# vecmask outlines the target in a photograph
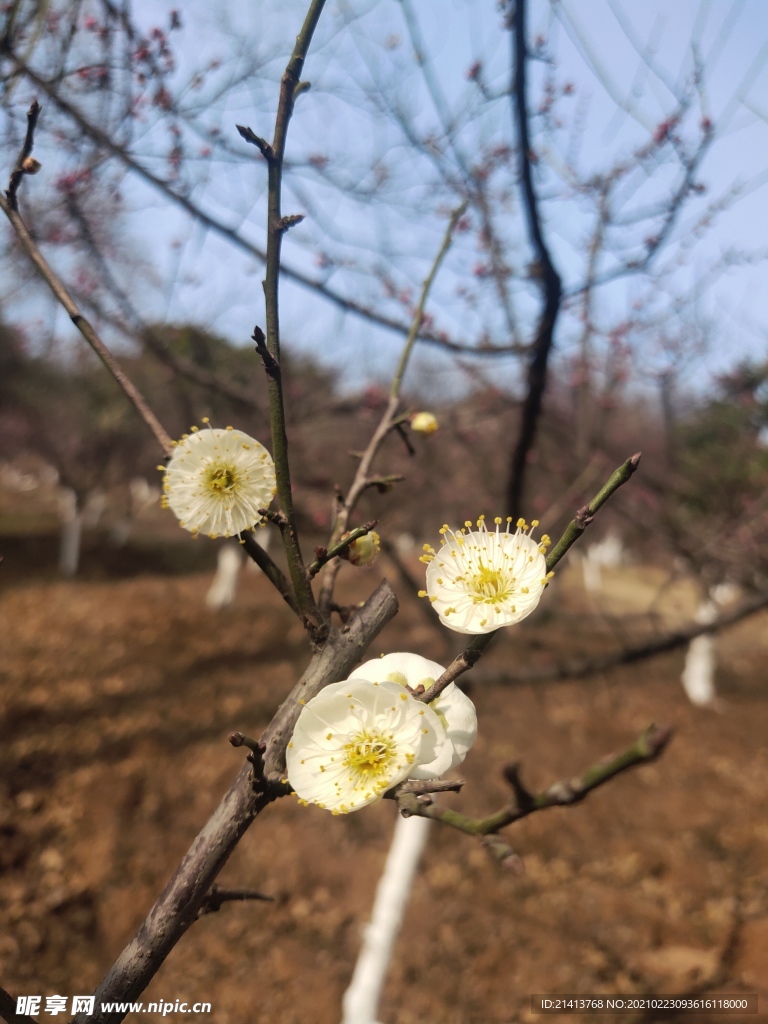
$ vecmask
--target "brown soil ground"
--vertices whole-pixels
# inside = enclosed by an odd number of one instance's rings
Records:
[[[380,1015],[389,1024],[493,1024],[528,1020],[531,993],[756,992],[768,1008],[768,617],[746,621],[720,640],[720,711],[694,709],[679,685],[680,652],[587,680],[530,687],[474,686],[480,724],[479,739],[461,772],[467,788],[444,801],[471,813],[492,811],[507,799],[499,767],[518,759],[530,786],[540,788],[628,745],[651,721],[674,724],[677,734],[662,760],[616,779],[576,807],[538,813],[507,832],[527,869],[521,877],[504,872],[474,840],[435,825],[394,958]],[[225,737],[234,728],[257,736],[307,660],[302,631],[262,577],[245,573],[234,608],[213,615],[204,608],[205,574],[59,582],[19,580],[14,573],[0,593],[0,983],[16,996],[90,993],[134,930],[243,761]],[[222,875],[222,884],[256,888],[276,898],[274,903],[230,904],[192,926],[143,996],[145,1000],[211,1001],[214,1024],[336,1024],[392,829],[396,809],[388,802],[342,818],[288,800],[269,807],[245,837]],[[574,574],[557,579],[548,608],[503,638],[487,667],[548,661],[559,654],[603,651],[613,644],[618,622],[625,638],[648,628],[638,614],[654,600],[662,574],[637,568],[609,574],[602,603],[619,621],[595,614]],[[373,652],[402,649],[440,657],[440,640],[408,596],[397,619],[380,637]],[[656,604],[662,622],[678,621],[691,612],[691,593],[674,586]],[[376,577],[361,571],[351,585],[362,594]],[[579,1020],[667,1019],[584,1015]]]

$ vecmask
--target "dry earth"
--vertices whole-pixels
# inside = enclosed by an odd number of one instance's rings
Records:
[[[506,800],[499,766],[520,759],[529,785],[539,788],[629,744],[650,721],[674,724],[677,736],[661,761],[624,775],[577,807],[536,814],[507,833],[526,864],[524,876],[506,875],[473,839],[434,826],[385,992],[380,1019],[393,1023],[497,1024],[528,1020],[531,992],[755,992],[768,1007],[768,753],[767,617],[741,624],[721,640],[720,712],[690,707],[678,683],[681,652],[579,682],[520,687],[474,686],[481,734],[463,769],[465,792],[447,800],[471,813],[492,810]],[[89,993],[127,941],[243,759],[225,740],[232,728],[257,735],[307,659],[301,630],[261,576],[245,575],[234,608],[212,615],[202,604],[209,575],[140,575],[115,581],[25,581],[8,572],[0,592],[0,983],[15,995]],[[338,819],[287,798],[270,807],[246,835],[221,878],[224,884],[259,888],[276,902],[229,905],[194,924],[143,997],[211,1001],[214,1024],[336,1024],[395,818],[389,803]],[[616,623],[594,613],[573,572],[556,581],[548,609],[506,636],[489,665],[541,663],[563,652],[602,651],[615,642]],[[636,614],[655,600],[661,573],[635,569],[610,574],[602,602],[633,636],[643,623]],[[379,639],[375,651],[407,649],[438,657],[441,643],[408,596],[397,619]],[[665,622],[680,620],[690,612],[691,594],[673,586],[656,605]],[[361,571],[350,585],[362,595],[375,576]]]

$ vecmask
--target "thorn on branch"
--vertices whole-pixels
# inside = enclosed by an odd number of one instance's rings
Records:
[[[336,612],[344,625],[346,626],[353,615],[361,609],[362,603],[346,605],[341,605],[331,602],[329,609],[332,612]]]
[[[265,335],[261,328],[257,325],[254,329],[252,336],[255,346],[257,352],[262,358],[267,375],[274,379],[278,377],[280,370],[279,362],[267,348]]]
[[[236,125],[238,132],[243,139],[250,144],[254,145],[258,148],[262,155],[269,163],[274,159],[274,152],[270,144],[264,139],[258,136],[248,127]]]
[[[397,423],[394,428],[395,430],[401,438],[408,452],[409,456],[413,457],[416,453],[415,448],[414,448],[406,431],[401,423]]]
[[[225,902],[240,901],[261,901],[274,902],[274,897],[267,895],[255,890],[239,889],[225,889],[214,884],[205,898],[198,912],[198,919],[210,913],[218,912]]]

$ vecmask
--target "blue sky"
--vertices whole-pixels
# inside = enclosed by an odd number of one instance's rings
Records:
[[[563,146],[572,123],[579,122],[578,165],[584,173],[604,172],[618,156],[631,154],[675,107],[674,92],[690,77],[695,52],[705,68],[704,103],[720,133],[698,176],[708,191],[678,223],[673,240],[684,265],[669,264],[669,288],[691,294],[723,253],[734,250],[755,255],[755,262],[731,270],[701,289],[696,308],[713,326],[713,342],[692,370],[701,382],[742,354],[765,355],[765,264],[757,258],[766,247],[768,123],[768,11],[763,0],[643,0],[531,0],[530,38],[544,37],[544,57],[555,59],[558,83],[571,82],[574,96],[560,104]],[[429,208],[430,186],[420,181],[422,169],[399,145],[398,135],[375,110],[378,77],[422,128],[435,117],[419,71],[415,66],[399,0],[330,0],[305,71],[314,88],[298,103],[289,141],[289,160],[324,152],[342,174],[381,158],[391,176],[385,202],[351,202],[302,172],[286,198],[286,212],[308,212],[307,222],[286,237],[285,260],[318,277],[317,252],[327,247],[340,260],[387,267],[398,280],[417,288],[437,247],[444,221]],[[262,134],[270,135],[279,76],[305,7],[304,0],[276,0],[218,5],[189,0],[181,6],[184,29],[172,37],[180,59],[179,81],[215,57],[223,61],[219,81],[251,62],[256,66],[248,81],[201,114],[201,120],[218,127],[243,159],[198,159],[194,199],[259,244],[263,244],[265,170],[255,150],[238,141],[233,123],[246,123]],[[131,212],[126,227],[149,272],[133,282],[145,315],[171,321],[196,320],[246,344],[255,323],[263,323],[260,265],[181,216],[145,184],[133,183],[125,192]],[[410,0],[432,71],[450,111],[461,109],[473,92],[466,70],[479,59],[489,88],[502,89],[508,81],[509,37],[501,28],[495,0]],[[286,281],[283,290],[283,332],[289,343],[339,364],[345,381],[389,373],[401,346],[397,336],[332,309],[303,288]],[[539,186],[550,198],[545,211],[549,239],[567,285],[580,278],[588,221],[576,200],[560,197],[564,185],[556,173],[540,173]],[[455,296],[475,258],[460,239],[436,288],[431,311],[451,333],[477,334],[485,314],[468,312]],[[466,127],[466,148],[515,142],[511,116],[505,100]],[[598,305],[607,323],[635,303],[649,301],[636,280],[604,287]],[[379,302],[380,288],[367,274],[337,266],[328,283],[360,301]],[[162,132],[148,126],[135,137],[134,154],[159,174],[164,173]],[[694,247],[686,244],[706,204],[738,187],[741,197],[717,215],[709,232]],[[455,382],[454,363],[424,348],[415,369],[436,384]],[[526,257],[520,210],[513,202],[501,228],[521,267]],[[172,5],[139,0],[135,12],[143,25],[165,24]],[[521,335],[526,335],[535,306],[529,288],[518,288]],[[532,96],[537,98],[547,63],[532,65]],[[562,324],[558,350],[568,353],[574,330]],[[493,374],[514,374],[510,363]]]

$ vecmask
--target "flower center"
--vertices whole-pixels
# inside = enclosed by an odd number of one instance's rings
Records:
[[[215,493],[220,495],[231,494],[234,490],[237,484],[237,474],[234,466],[230,464],[221,464],[213,466],[209,469],[206,475],[206,486]]]
[[[481,564],[479,571],[469,579],[469,586],[474,595],[473,603],[478,604],[482,603],[493,604],[501,603],[510,597],[514,590],[513,583],[502,570],[489,568]]]
[[[344,746],[345,753],[344,766],[354,770],[367,778],[375,778],[385,773],[396,755],[395,747],[391,736],[365,729]]]

